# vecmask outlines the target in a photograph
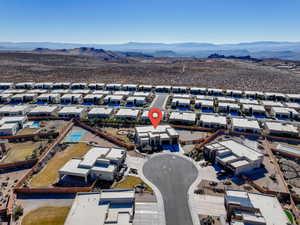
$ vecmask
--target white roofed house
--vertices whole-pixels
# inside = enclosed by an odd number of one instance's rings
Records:
[[[227,190],[224,197],[224,202],[227,214],[226,217],[230,225],[244,225],[248,224],[263,225],[285,225],[289,224],[288,218],[276,196],[258,193],[252,193],[244,191],[234,190]]]
[[[20,83],[16,83],[15,86],[16,89],[30,89],[34,88],[34,84],[36,83],[32,82],[22,82]]]
[[[232,113],[239,114],[240,110],[240,106],[239,105],[235,103],[231,103],[219,102],[218,107],[218,111],[224,113]]]
[[[210,100],[195,100],[195,108],[197,108],[201,109],[202,112],[213,112],[214,110],[214,101]]]
[[[176,99],[191,99],[191,95],[189,94],[172,94],[172,97]]]
[[[60,99],[61,103],[66,104],[77,104],[82,102],[83,96],[82,94],[64,94]]]
[[[83,82],[80,83],[80,82],[76,83],[72,83],[71,85],[71,89],[86,89],[88,87],[87,83]]]
[[[172,88],[172,92],[175,93],[187,93],[189,88],[188,87],[180,86],[173,86]]]
[[[163,86],[164,85],[159,85],[161,86],[156,86],[155,89],[156,92],[165,93],[169,93],[170,92],[172,87],[167,85]]]
[[[277,101],[285,101],[287,100],[287,96],[285,94],[281,93],[276,93],[268,92],[263,93],[265,94],[265,98],[266,100]]]
[[[24,93],[28,90],[24,89],[7,89],[1,92],[3,94],[19,94]]]
[[[103,83],[90,83],[89,85],[88,83],[88,88],[92,90],[103,90],[105,88],[105,84]]]
[[[102,107],[98,107],[96,108],[92,108],[88,113],[88,118],[91,119],[96,118],[101,119],[101,118],[103,119],[110,118],[114,111],[114,109],[112,108],[104,107],[106,108]]]
[[[285,107],[290,108],[297,109],[295,110],[300,110],[300,104],[296,102],[286,102],[284,103]],[[0,95],[1,97],[1,93]]]
[[[224,91],[222,89],[212,88],[208,88],[207,91],[208,95],[210,95],[219,96],[224,95]]]
[[[16,123],[18,126],[18,130],[20,127],[20,129],[24,127],[24,125],[28,120],[27,116],[9,116],[7,117],[2,117],[0,120],[0,126],[4,124],[12,123]]]
[[[246,104],[257,105],[261,104],[257,101],[259,100],[253,99],[242,98],[237,101],[241,104]]]
[[[152,85],[139,85],[138,90],[140,91],[147,92],[151,92],[153,87]]]
[[[226,89],[226,95],[238,98],[241,98],[243,95],[243,91],[237,90],[232,90],[228,89],[227,91]]]
[[[227,127],[227,120],[225,116],[214,115],[210,115],[202,114],[200,116],[200,126],[207,128],[217,128],[226,129]]]
[[[72,159],[65,164],[59,171],[60,180],[62,180],[65,176],[69,176],[82,177],[86,183],[90,181],[98,180],[113,181],[117,176],[122,164],[123,164],[126,157],[126,152],[124,149],[118,148],[99,147],[95,147],[91,149],[81,158]]]
[[[122,86],[122,84],[106,84],[106,90],[112,91],[117,90],[121,90]]]
[[[29,90],[25,93],[36,94],[41,94],[48,93],[48,90],[44,89],[33,89]]]
[[[4,82],[0,83],[0,88],[1,90],[5,90],[8,89],[13,88],[13,85],[15,85],[11,82]]]
[[[139,97],[135,96],[131,96],[129,97],[128,97],[126,101],[127,101],[127,104],[125,105],[130,106],[132,105],[137,106],[141,106],[145,105],[146,101],[146,97]]]
[[[4,124],[0,126],[0,136],[12,136],[16,134],[18,129],[18,124],[16,123],[4,123]]]
[[[57,111],[58,107],[53,105],[52,106],[48,105],[50,106],[46,105],[48,106],[38,106],[32,109],[28,114],[28,115],[33,116],[53,116],[56,111]]]
[[[292,124],[279,122],[278,121],[276,122],[265,122],[265,127],[267,134],[273,135],[286,136],[294,137],[298,137],[299,135],[298,127],[297,127],[293,125]]]
[[[205,88],[191,87],[190,89],[190,93],[194,95],[205,94],[207,93],[207,89]]]
[[[56,93],[45,93],[47,94],[42,94],[37,97],[36,99],[38,103],[48,103],[52,104],[59,103],[60,101],[60,94]]]
[[[123,84],[122,89],[126,91],[136,91],[138,87],[138,85],[134,84]]]
[[[72,94],[81,94],[86,95],[92,92],[91,91],[90,89],[71,89],[70,92]]]
[[[15,94],[15,95],[11,97],[11,101],[14,102],[30,102],[34,100],[35,100],[35,99],[37,95],[38,94],[28,93],[24,93],[22,94]]]
[[[300,100],[300,94],[286,94],[288,100],[292,102],[298,102],[299,104]]]
[[[141,120],[144,121],[150,121],[148,116],[149,110],[145,110],[145,112],[144,110],[141,116]],[[162,120],[164,120],[165,119],[164,114],[165,114],[163,110],[162,113]]]
[[[255,99],[262,99],[264,98],[264,94],[263,92],[253,91],[244,91],[244,94],[246,98]]]
[[[135,97],[143,97],[148,98],[152,95],[151,94],[150,92],[136,92],[132,95]]]
[[[115,119],[122,120],[137,120],[140,111],[136,109],[130,109],[123,108],[119,109],[115,116],[117,118]]]
[[[68,106],[70,107],[64,107],[58,112],[58,116],[60,117],[69,118],[82,118],[84,116],[85,110],[83,107],[72,107]]]
[[[53,83],[52,89],[66,89],[70,88],[71,84],[70,82],[55,82],[57,83]]]
[[[171,103],[171,107],[173,108],[177,108],[177,107],[189,109],[191,105],[191,101],[190,99],[178,98],[173,98]]]
[[[101,99],[102,99],[104,95],[100,94],[89,94],[85,96],[84,95],[83,102],[86,103],[99,104]]]
[[[243,118],[232,118],[232,130],[235,131],[242,132],[257,133],[261,133],[261,130],[259,124],[256,120],[252,120]]]
[[[236,99],[232,97],[229,97],[219,96],[215,98],[218,100],[216,101],[220,102],[235,103],[236,101]]]
[[[103,90],[95,90],[91,93],[94,94],[103,94],[101,95],[105,96],[111,93],[111,91]]]
[[[264,116],[266,115],[266,111],[264,107],[265,106],[260,105],[244,104],[242,104],[242,109],[243,113],[245,113],[247,115],[253,116],[251,115],[258,116]]]
[[[105,95],[104,102],[106,104],[116,104],[120,105],[122,102],[123,104],[123,102],[125,98],[123,95],[107,95],[106,97]]]
[[[236,141],[232,139],[227,140],[219,141],[207,144],[203,148],[205,158],[227,169],[232,171],[236,175],[237,175],[249,172],[257,168],[260,168],[263,160],[263,154],[259,150],[253,149],[246,145]]]
[[[13,94],[10,94],[0,93],[0,102],[3,103],[10,102],[11,100],[11,96],[12,98]]]
[[[291,108],[276,107],[272,107],[271,110],[272,115],[276,117],[276,118],[283,119],[297,119],[299,118],[299,114],[295,109]]]
[[[135,212],[135,190],[130,190],[108,189],[106,190],[104,189],[99,192],[78,192],[76,196],[72,206],[64,223],[64,225],[103,225],[107,224],[124,225],[132,225],[134,220]]]
[[[151,125],[152,126],[139,126],[135,127],[135,139],[136,143],[140,149],[144,150],[148,149],[150,150],[159,149],[164,145],[177,145],[179,140],[179,136],[175,129],[168,125],[160,125],[155,128]]]
[[[70,93],[72,91],[69,89],[53,89],[51,93],[54,94],[60,94],[61,95]]]
[[[194,125],[196,122],[196,113],[178,112],[171,112],[169,118],[169,122],[171,123],[187,125]]]
[[[34,88],[37,89],[52,89],[53,83],[54,82],[42,82],[44,83],[40,82],[42,83],[35,83]]]
[[[26,115],[29,110],[30,110],[31,106],[29,105],[6,105],[0,108],[0,116],[19,116]]]

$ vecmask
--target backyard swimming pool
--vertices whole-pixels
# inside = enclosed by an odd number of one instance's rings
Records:
[[[77,142],[81,141],[82,137],[85,135],[86,131],[82,130],[75,130],[77,131],[73,131],[66,137],[65,142]]]

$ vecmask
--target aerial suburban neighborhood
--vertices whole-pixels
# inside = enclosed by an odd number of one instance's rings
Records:
[[[88,0],[0,0],[0,225],[300,225],[300,9],[300,1],[290,0],[263,1],[259,0],[185,0],[116,0],[110,1]]]
[[[16,83],[2,82],[0,86],[0,142],[1,149],[0,156],[1,181],[0,206],[1,219],[9,224],[28,224],[38,216],[48,215],[60,217],[64,225],[83,224],[131,224],[138,225],[159,224],[163,225],[176,224],[196,225],[209,224],[255,224],[278,225],[299,223],[300,181],[299,177],[300,143],[299,135],[300,119],[300,94],[289,94],[177,86],[160,86],[128,84],[82,83],[40,83],[30,82]],[[162,114],[154,127],[150,114],[153,109]]]

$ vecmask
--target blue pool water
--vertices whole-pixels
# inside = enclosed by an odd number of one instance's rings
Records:
[[[109,103],[108,106],[117,107],[121,104],[115,103]]]
[[[178,105],[177,109],[181,111],[188,111],[189,109],[190,108],[183,107],[179,107]]]
[[[162,145],[162,148],[165,150],[167,150],[171,152],[179,152],[179,148],[178,144],[173,144],[175,145]]]
[[[212,113],[214,111],[211,109],[203,109],[200,111],[207,113]]]
[[[67,137],[65,140],[65,142],[79,142],[81,139],[84,134],[85,136],[86,131],[82,130],[75,130],[77,131],[72,131]]]
[[[267,117],[264,115],[257,114],[253,114],[253,115],[255,118],[259,118],[263,119]]]
[[[34,121],[31,125],[32,128],[36,128],[40,127],[40,122],[38,121]]]

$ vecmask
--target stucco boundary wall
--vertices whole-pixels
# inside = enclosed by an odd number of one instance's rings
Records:
[[[133,150],[135,147],[135,145],[127,144],[111,135],[98,129],[96,129],[76,119],[74,121],[76,125],[81,127],[85,129],[90,131],[90,132],[94,133],[107,140],[119,146],[126,148],[128,150]]]
[[[82,192],[88,192],[92,191],[93,187],[92,186],[90,187],[60,187],[42,188],[18,188],[14,189],[14,192],[17,194],[46,194],[51,193],[64,194]]]
[[[0,169],[6,169],[17,168],[25,166],[30,166],[35,164],[38,160],[36,157],[35,159],[25,160],[12,163],[0,164]]]
[[[40,138],[44,138],[50,136],[56,137],[60,134],[57,132],[49,131],[51,132],[45,132],[47,133],[41,132],[40,132],[33,134],[20,135],[8,136],[0,136],[0,139],[7,139],[9,141],[23,139],[34,139],[36,137]]]

